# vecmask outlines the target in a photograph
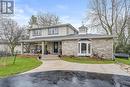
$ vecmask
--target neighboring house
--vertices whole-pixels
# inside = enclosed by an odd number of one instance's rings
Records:
[[[11,52],[10,49],[8,45],[8,41],[6,40],[0,40],[0,55],[1,53],[1,52],[5,52],[10,53]],[[21,45],[19,44],[15,47],[14,52],[21,53]]]
[[[68,56],[90,56],[94,54],[103,55],[104,59],[105,58],[111,59],[113,55],[113,38],[115,37],[108,35],[104,35],[92,34],[88,34],[87,31],[87,26],[86,28],[83,24],[79,29],[79,31],[76,29],[70,24],[59,24],[61,25],[48,26],[41,28],[33,28],[29,29],[29,39],[27,40],[20,40],[22,49],[21,51],[22,55],[25,51],[24,46],[26,44],[30,44],[30,53],[34,53],[38,52],[38,51],[42,53],[42,55],[53,54],[57,55],[60,54]]]

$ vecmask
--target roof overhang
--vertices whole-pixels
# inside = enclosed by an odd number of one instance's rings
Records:
[[[69,27],[75,31],[78,32],[78,30],[70,24],[69,23],[67,24],[61,24],[49,26],[45,26],[41,28],[31,28],[27,30],[39,30],[43,29],[54,28],[65,27]]]
[[[109,35],[95,36],[89,36],[85,35],[87,36],[73,35],[69,35],[67,36],[61,36],[49,37],[35,38],[34,39],[22,40],[19,42],[35,42],[48,41],[57,41],[70,40],[75,40],[78,39],[76,40],[83,39],[112,39],[116,36]]]

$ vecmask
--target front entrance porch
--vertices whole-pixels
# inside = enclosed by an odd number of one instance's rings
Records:
[[[55,41],[56,42],[46,42],[42,43],[44,47],[44,53],[42,54],[48,55],[49,54],[56,55],[61,54],[62,44],[59,40],[59,42]]]
[[[56,55],[62,54],[62,45],[61,41],[43,41],[41,42],[30,42],[26,43],[28,42],[24,43],[26,42],[22,43],[21,44],[21,54],[25,53],[36,54],[49,55],[47,54]]]

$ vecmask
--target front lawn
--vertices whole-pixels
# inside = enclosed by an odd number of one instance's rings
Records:
[[[7,60],[4,60],[3,62],[3,58],[0,59],[0,77],[10,76],[16,74],[24,72],[30,70],[39,66],[40,64],[41,66],[41,62],[39,61],[35,58],[20,57],[17,57],[16,60],[15,64],[11,64],[13,63],[13,57],[8,57]],[[6,65],[4,65],[4,63],[6,61]]]
[[[130,65],[130,57],[127,61],[127,59],[120,58],[116,58],[115,60],[120,63],[121,63],[125,64]]]
[[[74,62],[78,63],[91,64],[110,64],[115,63],[115,61],[109,60],[100,60],[87,57],[86,58],[78,57],[71,57],[73,58],[69,57],[62,57],[61,59],[65,60],[63,61]]]

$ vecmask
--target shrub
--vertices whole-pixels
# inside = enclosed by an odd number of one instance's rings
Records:
[[[130,55],[130,44],[128,44],[124,46],[122,45],[118,45],[116,48],[116,53],[125,53]]]

